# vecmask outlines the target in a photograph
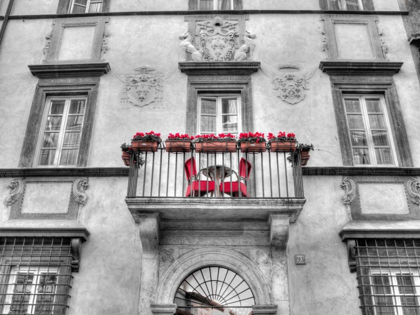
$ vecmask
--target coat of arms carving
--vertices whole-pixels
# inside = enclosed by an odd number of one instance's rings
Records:
[[[125,82],[125,89],[123,99],[124,100],[136,106],[143,107],[148,105],[154,102],[158,102],[162,100],[162,96],[163,88],[162,84],[163,74],[155,72],[154,68],[144,66],[133,69],[138,73],[126,75]]]
[[[196,32],[200,35],[195,35],[188,31],[179,37],[182,41],[180,45],[186,52],[191,54],[191,59],[194,61],[221,62],[226,61],[243,61],[247,59],[251,59],[255,44],[254,40],[256,36],[248,32],[240,31],[239,22],[235,21],[224,20],[220,17],[216,17],[210,21],[201,21],[196,23]]]
[[[305,73],[302,73],[300,67],[296,65],[283,65],[279,67],[281,74],[275,77],[273,81],[274,89],[278,91],[277,96],[286,102],[293,105],[296,104],[304,99],[306,95],[305,91],[309,89],[307,86],[309,79],[313,76],[315,72],[308,77]]]

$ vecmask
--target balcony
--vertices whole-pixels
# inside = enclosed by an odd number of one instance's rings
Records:
[[[180,153],[168,152],[163,148],[158,148],[156,152],[136,152],[131,157],[131,162],[126,202],[135,220],[139,223],[139,217],[153,213],[158,213],[161,220],[189,220],[193,219],[208,220],[267,220],[273,214],[279,214],[286,215],[292,223],[296,221],[305,202],[302,177],[301,157],[299,150],[294,153],[272,152],[268,148],[266,152],[248,153],[243,153],[238,149],[232,153],[227,152],[219,153],[202,153],[195,150]]]

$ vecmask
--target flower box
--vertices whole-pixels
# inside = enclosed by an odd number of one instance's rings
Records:
[[[293,141],[270,141],[271,152],[294,152],[296,149],[296,140],[291,140]]]
[[[199,153],[215,153],[232,152],[230,153],[236,152],[236,140],[232,139],[233,140],[223,141],[214,140],[212,141],[208,141],[196,142],[195,144],[196,152]]]
[[[310,157],[309,151],[301,151],[301,164],[302,166],[306,166]]]
[[[123,151],[122,152],[122,159],[124,163],[126,166],[130,166],[130,164],[131,154],[129,152]]]
[[[264,142],[241,142],[240,144],[241,152],[245,153],[254,152],[265,152],[266,150],[266,143]]]
[[[181,140],[167,139],[165,142],[165,148],[167,152],[190,152],[191,150],[191,140]]]
[[[132,147],[134,151],[141,152],[156,152],[157,150],[158,142],[156,141],[135,140],[134,140],[132,140]]]

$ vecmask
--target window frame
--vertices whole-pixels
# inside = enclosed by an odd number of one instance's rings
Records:
[[[77,150],[77,155],[79,154],[80,148],[80,144],[83,134],[83,128],[85,124],[86,112],[89,105],[87,102],[87,97],[82,95],[78,96],[79,95],[66,96],[47,96],[46,103],[44,107],[44,116],[41,123],[41,128],[40,133],[38,138],[38,142],[34,161],[34,165],[38,167],[67,167],[76,166],[76,164],[70,164],[60,165],[60,162],[63,149],[64,134],[66,133],[66,126],[69,116],[69,112],[71,100],[78,99],[85,101],[85,108],[83,114],[83,120],[80,132],[80,139]],[[54,159],[54,163],[51,165],[40,165],[43,137],[44,133],[46,132],[44,126],[46,125],[50,107],[53,100],[65,100],[65,108],[63,114],[63,120],[62,120],[57,143],[58,143]]]
[[[236,98],[237,102],[237,116],[238,122],[237,120],[238,127],[236,132],[238,137],[242,131],[242,127],[241,96],[239,93],[226,93],[228,94],[220,93],[211,94],[205,93],[199,93],[197,103],[197,134],[202,134],[201,125],[201,118],[202,98],[216,98],[216,130],[213,134],[226,133],[233,133],[230,131],[223,131],[222,118],[223,115],[221,107],[222,107],[222,98]],[[204,132],[208,134],[213,132]]]
[[[371,94],[382,95],[385,101],[384,103],[389,120],[390,128],[390,134],[393,142],[396,155],[395,157],[396,165],[403,167],[413,167],[413,162],[410,147],[398,95],[392,76],[383,76],[379,77],[371,76],[360,76],[334,75],[330,77],[332,88],[332,92],[334,108],[343,163],[344,166],[355,166],[352,157],[352,149],[349,136],[349,132],[343,99],[343,93],[350,94]],[[378,165],[377,166],[369,165],[371,167],[387,167]]]
[[[218,1],[220,0],[212,0],[213,2],[213,9],[211,10],[220,10],[217,8],[218,4]],[[229,0],[230,2],[231,9],[227,9],[229,10],[227,11],[234,10],[234,0]],[[197,0],[198,2],[198,10],[202,10],[201,7],[201,1],[203,0]],[[219,9],[221,10],[223,9]]]
[[[83,13],[101,13],[103,9],[104,1],[102,0],[87,0],[85,12]],[[101,4],[101,10],[97,12],[89,12],[91,3],[92,1],[95,2],[100,2]],[[73,13],[74,6],[79,4],[76,3],[77,0],[71,0],[69,7],[69,14],[80,14],[78,13]]]
[[[59,0],[57,10],[57,14],[97,14],[109,12],[109,9],[111,0],[103,0],[101,12],[95,13],[70,13],[71,11],[71,5],[74,0]]]
[[[229,0],[231,1],[232,9],[230,10],[222,10],[228,12],[234,10],[242,10],[243,8],[243,0]],[[192,11],[201,11],[199,8],[199,1],[201,0],[188,0],[188,10]],[[214,4],[213,7],[216,7],[216,4],[215,4],[217,0],[214,0]]]
[[[35,164],[36,155],[42,126],[42,122],[45,114],[45,109],[47,98],[51,96],[82,96],[87,98],[84,122],[78,155],[77,162],[74,167],[83,167],[87,165],[90,143],[93,131],[93,124],[96,107],[100,77],[84,77],[82,78],[43,79],[40,79],[36,88],[25,134],[19,163],[19,167],[47,167],[45,166],[39,166]]]
[[[394,138],[391,131],[391,125],[390,125],[388,112],[383,95],[379,94],[351,94],[343,93],[343,98],[344,110],[346,115],[346,119],[348,131],[348,135],[351,147],[351,151],[354,165],[360,167],[369,167],[374,166],[387,167],[385,166],[394,167],[398,167],[397,154],[395,148]],[[376,155],[375,150],[375,146],[368,117],[369,115],[366,108],[366,99],[370,98],[378,98],[382,107],[385,124],[386,129],[388,134],[389,147],[392,155],[392,159],[394,163],[390,164],[378,164]],[[357,97],[360,101],[361,113],[364,124],[366,135],[367,145],[371,164],[355,164],[354,161],[353,151],[354,147],[351,140],[351,132],[348,119],[347,118],[348,113],[345,104],[345,100],[352,97],[356,99]]]
[[[373,0],[358,0],[360,9],[357,11],[375,11],[374,7]],[[319,2],[321,10],[337,10],[337,9],[331,7],[330,0],[319,0]],[[345,0],[337,0],[337,2],[341,2],[343,7],[343,9],[338,9],[338,10],[343,11],[348,11],[345,4],[345,9],[343,3],[345,3]],[[355,10],[350,10],[353,11]]]

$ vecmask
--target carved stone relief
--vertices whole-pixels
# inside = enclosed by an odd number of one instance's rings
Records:
[[[247,31],[241,32],[242,27],[239,20],[228,20],[217,16],[211,20],[197,21],[195,25],[195,33],[188,31],[178,37],[182,40],[180,45],[187,53],[186,60],[188,60],[188,53],[193,61],[215,62],[252,60],[253,51],[256,45],[254,40],[256,36]]]
[[[343,189],[345,193],[342,197],[341,199],[343,204],[347,207],[347,211],[350,219],[352,219],[351,208],[351,204],[354,200],[356,196],[356,185],[355,181],[346,177],[342,180],[341,187]]]
[[[307,86],[308,82],[313,76],[315,72],[309,75],[309,76],[301,71],[301,67],[297,65],[286,64],[284,65],[280,65],[277,69],[281,72],[273,80],[274,90],[277,90],[277,96],[285,102],[293,105],[303,100],[306,96],[305,91],[309,89]]]
[[[51,41],[53,36],[54,26],[54,22],[51,27],[51,30],[47,36],[45,37],[46,41],[45,45],[43,49],[43,53],[46,57],[49,51],[51,46]]]
[[[417,178],[413,178],[405,183],[406,189],[407,192],[413,203],[419,206],[420,206],[420,182]]]
[[[105,55],[109,49],[108,42],[108,37],[110,37],[110,34],[107,28],[108,27],[108,23],[106,23],[105,26],[105,30],[103,34],[101,49],[101,54],[102,60],[105,60]]]
[[[162,262],[167,263],[165,262],[171,263],[175,260],[173,256],[174,254],[174,250],[172,249],[162,249],[160,252],[160,258]]]
[[[163,78],[163,74],[156,72],[154,68],[149,67],[145,66],[142,66],[134,69],[137,73],[133,74],[129,74],[125,76],[125,88],[121,96],[121,103],[130,103],[136,106],[143,107],[149,105],[153,103],[157,103],[162,101],[163,88],[162,82]]]
[[[88,189],[89,185],[88,179],[84,178],[82,178],[74,181],[72,191],[75,202],[82,206],[86,205],[88,198],[87,194],[84,192]]]
[[[384,37],[384,32],[383,28],[379,27],[378,21],[376,21],[376,24],[378,33],[381,46],[384,58],[387,60],[389,60],[386,55],[388,54],[389,50],[387,45],[386,44],[383,35]]]
[[[10,195],[5,199],[4,203],[6,206],[10,206],[16,202],[19,199],[23,192],[23,183],[22,181],[18,179],[15,179],[7,186],[10,190]]]

